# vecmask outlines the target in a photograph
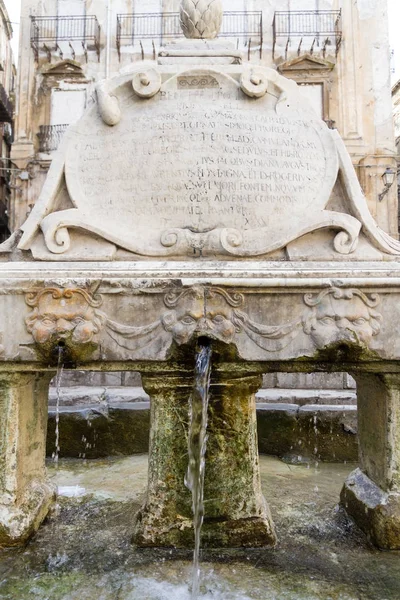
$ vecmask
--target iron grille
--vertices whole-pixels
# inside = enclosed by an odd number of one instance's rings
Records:
[[[273,57],[275,57],[275,50],[278,39],[282,39],[286,40],[286,57],[290,45],[293,39],[296,39],[297,45],[297,54],[300,55],[305,38],[311,41],[310,47],[306,49],[312,54],[316,44],[322,47],[323,54],[325,55],[327,46],[334,43],[335,47],[335,53],[337,56],[342,40],[342,18],[341,11],[331,11],[323,10],[321,11],[279,11],[275,12],[273,23]]]
[[[62,124],[58,125],[41,125],[39,128],[38,138],[39,140],[39,152],[48,153],[57,150],[58,147],[65,132],[69,126],[68,124]]]
[[[31,16],[31,45],[35,53],[36,61],[39,57],[39,52],[41,45],[46,52],[59,48],[59,42],[81,42],[85,53],[88,46],[94,47],[100,60],[100,35],[101,29],[96,16],[59,16],[37,17]]]
[[[119,56],[121,56],[121,46],[133,45],[137,44],[143,49],[142,40],[152,40],[154,55],[155,53],[155,45],[162,45],[165,40],[184,37],[180,24],[179,13],[151,13],[117,14],[117,33],[116,40]],[[225,11],[221,30],[219,37],[242,39],[248,47],[259,45],[260,49],[260,55],[262,54],[263,34],[262,11]]]

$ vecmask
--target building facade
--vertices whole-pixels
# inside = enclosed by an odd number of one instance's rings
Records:
[[[398,192],[398,196],[400,196],[400,80],[395,83],[392,89],[393,109],[393,118],[394,124],[395,142],[397,162],[397,176]],[[400,228],[400,208],[399,210],[399,230]]]
[[[234,41],[243,51],[244,60],[275,68],[301,85],[304,92],[330,126],[338,129],[351,155],[372,213],[382,228],[397,238],[397,192],[395,184],[384,197],[379,197],[384,188],[382,176],[386,168],[396,169],[390,90],[390,59],[386,0],[353,0],[225,0],[225,13],[222,35]],[[162,46],[181,34],[178,15],[180,0],[36,0],[22,0],[16,129],[11,157],[21,171],[15,171],[10,227],[14,231],[25,220],[40,192],[54,153],[67,126],[77,120],[94,97],[96,84],[102,79],[116,75],[133,61],[154,60]]]
[[[15,85],[16,74],[11,45],[11,40],[13,32],[9,17],[3,0],[0,0],[0,243],[10,236],[9,220],[9,216],[11,209],[11,184],[12,164],[10,160],[10,155],[11,145],[13,138],[13,109]]]

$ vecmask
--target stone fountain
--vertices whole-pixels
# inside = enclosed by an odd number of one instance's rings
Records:
[[[22,230],[0,247],[1,417],[0,428],[0,546],[9,546],[25,542],[43,521],[55,496],[45,474],[45,445],[48,385],[55,372],[61,346],[66,365],[88,370],[139,370],[151,399],[151,434],[147,499],[138,516],[131,515],[134,542],[143,546],[192,546],[193,534],[190,494],[186,488],[188,400],[193,380],[194,350],[199,337],[214,340],[205,494],[204,546],[264,546],[276,543],[273,522],[260,488],[254,395],[265,372],[349,371],[358,382],[360,465],[344,484],[341,499],[346,509],[379,548],[400,549],[400,338],[396,325],[400,318],[400,243],[378,228],[370,213],[342,138],[315,114],[295,83],[270,69],[245,63],[234,47],[213,38],[221,23],[221,2],[182,2],[181,21],[187,40],[164,47],[157,61],[132,65],[132,70],[97,86],[97,100],[77,124],[69,128],[50,169],[45,186]]]

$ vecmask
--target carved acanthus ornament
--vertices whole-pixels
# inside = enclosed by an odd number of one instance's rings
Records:
[[[180,21],[183,32],[186,38],[197,39],[214,39],[218,34],[221,28],[223,16],[222,0],[182,0],[180,7]]]

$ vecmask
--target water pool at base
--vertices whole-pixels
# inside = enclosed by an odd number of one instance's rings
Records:
[[[23,549],[0,551],[0,599],[8,600],[189,600],[192,571],[192,551],[137,549],[131,543],[133,516],[142,501],[147,479],[147,456],[135,456],[127,458],[90,461],[60,459],[58,469],[49,463],[51,475],[60,492],[56,508],[32,541]],[[278,547],[272,549],[202,550],[200,597],[204,600],[398,600],[400,596],[400,552],[382,552],[373,548],[365,537],[337,505],[340,489],[347,475],[355,466],[350,464],[288,465],[275,458],[262,456],[261,465],[263,491],[269,502],[279,537]]]

